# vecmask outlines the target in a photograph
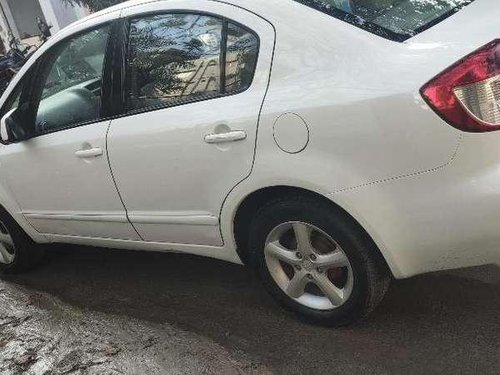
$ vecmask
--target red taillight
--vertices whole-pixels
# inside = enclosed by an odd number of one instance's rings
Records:
[[[443,119],[456,128],[468,132],[486,132],[500,130],[500,40],[495,40],[455,64],[426,84],[421,90],[421,94],[428,103]]]

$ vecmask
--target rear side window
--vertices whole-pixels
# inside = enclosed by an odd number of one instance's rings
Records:
[[[258,39],[255,34],[240,26],[218,17],[206,15],[173,13],[149,16],[131,20],[127,58],[126,103],[127,112],[146,110],[183,104],[241,92],[246,90],[252,82],[258,54]]]
[[[253,33],[235,24],[229,23],[227,29],[227,44],[225,80],[225,91],[229,93],[234,92],[240,92],[246,90],[251,84],[253,77],[257,60],[258,50],[258,39]]]
[[[338,18],[383,37],[397,41],[404,41],[437,24],[457,12],[465,6],[473,2],[475,0],[294,0]]]

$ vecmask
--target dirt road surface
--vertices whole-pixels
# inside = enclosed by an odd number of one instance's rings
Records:
[[[401,374],[465,374],[469,373],[500,374],[500,271],[496,266],[426,275],[394,283],[381,307],[366,321],[356,326],[334,330],[304,324],[278,308],[247,269],[238,266],[186,255],[125,252],[70,246],[54,248],[43,266],[28,274],[10,277],[0,282],[0,374],[315,374]]]

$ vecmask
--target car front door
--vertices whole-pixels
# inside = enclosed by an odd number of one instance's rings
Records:
[[[23,214],[35,229],[44,234],[100,238],[139,239],[127,218],[110,172],[106,148],[106,135],[111,121],[103,119],[101,103],[108,42],[111,34],[111,25],[105,24],[60,42],[48,50],[37,64],[36,73],[24,78],[6,103],[19,112],[32,112],[33,116],[23,116],[32,119],[32,123],[22,123],[34,135],[29,139],[1,146],[0,150],[1,178],[6,182],[21,208]],[[19,103],[26,99],[27,106]],[[30,92],[28,101],[26,91]]]
[[[255,149],[259,112],[264,99],[270,74],[275,35],[272,25],[256,15],[234,6],[217,2],[184,1],[182,10],[177,10],[175,3],[159,2],[124,10],[122,17],[127,20],[128,32],[125,55],[124,106],[121,118],[113,119],[108,136],[108,147],[111,168],[130,220],[144,240],[154,242],[218,246],[222,245],[219,223],[219,214],[224,200],[232,188],[251,174]]]

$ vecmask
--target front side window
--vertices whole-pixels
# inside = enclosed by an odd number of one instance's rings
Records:
[[[110,27],[106,26],[83,34],[64,42],[56,47],[44,63],[41,75],[42,87],[41,98],[36,117],[36,129],[38,133],[49,132],[98,120],[100,116],[102,81],[107,44],[110,33]]]
[[[294,0],[319,10],[384,37],[399,41],[404,41],[447,18],[465,6],[473,2],[475,0]]]
[[[165,107],[217,97],[229,93],[241,92],[247,89],[252,81],[258,54],[258,38],[252,33],[221,18],[196,14],[180,14],[176,13],[150,16],[131,20],[127,61],[126,107],[127,111],[132,111]]]

